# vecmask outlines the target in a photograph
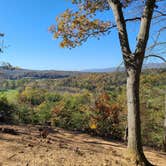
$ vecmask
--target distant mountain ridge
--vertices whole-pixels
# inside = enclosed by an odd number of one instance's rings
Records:
[[[48,70],[34,70],[24,69],[16,67],[10,66],[12,65],[8,65],[6,66],[0,66],[0,79],[10,79],[14,80],[24,78],[44,79],[55,79],[66,78],[71,76],[75,76],[79,74],[86,73],[107,73],[119,71],[124,71],[124,67],[120,67],[118,70],[118,67],[109,68],[101,69],[92,69],[80,71],[66,71]],[[143,66],[143,69],[150,69],[154,68],[156,69],[163,68],[161,69],[166,68],[166,64],[164,63],[151,63]]]
[[[106,72],[106,73],[118,71],[124,71],[124,67],[112,67],[110,68],[103,68],[99,69],[101,68],[97,69],[90,69],[82,70],[82,72],[92,72],[101,73]],[[163,68],[161,69],[166,68],[166,63],[147,63],[149,64],[144,64],[143,67],[143,69],[150,69],[155,68],[156,69]]]
[[[12,69],[5,69],[2,67],[0,67],[0,78],[3,79],[10,79],[14,80],[23,78],[27,78],[44,79],[57,79],[69,77],[75,75],[76,75],[80,72],[64,71],[48,70],[37,70],[21,69],[14,68]]]

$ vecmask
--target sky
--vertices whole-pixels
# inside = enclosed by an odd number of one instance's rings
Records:
[[[18,66],[23,68],[45,70],[43,69],[66,70],[80,70],[96,68],[105,68],[118,66],[122,61],[119,43],[117,33],[114,29],[109,36],[103,36],[100,40],[94,39],[90,39],[80,47],[75,48],[70,50],[66,49],[60,48],[58,40],[54,40],[52,36],[48,31],[49,26],[55,23],[55,17],[62,13],[66,9],[72,7],[70,0],[0,0],[0,32],[5,33],[5,45],[10,47],[6,48],[3,54],[0,54],[0,61],[10,62],[14,66]],[[112,19],[111,13],[104,14],[101,17],[105,19]],[[138,32],[133,27],[128,33],[134,33]]]

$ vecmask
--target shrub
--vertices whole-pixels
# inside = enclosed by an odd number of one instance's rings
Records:
[[[49,121],[50,121],[50,120],[52,116],[52,111],[53,103],[45,102],[41,103],[35,110],[36,115],[36,119],[40,124],[44,124]]]
[[[105,136],[114,139],[121,139],[122,137],[122,132],[119,125],[119,114],[122,109],[119,105],[115,104],[111,104],[110,102],[110,98],[108,94],[106,93],[102,93],[98,98],[95,103],[94,114],[91,119],[90,126],[94,133],[101,136]]]
[[[17,106],[18,108],[16,115],[17,113],[17,121],[20,123],[25,123],[26,124],[31,123],[35,123],[36,122],[37,124],[37,121],[35,117],[36,117],[35,113],[33,109],[26,105],[19,105]]]
[[[14,120],[14,115],[15,111],[16,107],[15,109],[14,105],[8,103],[7,99],[5,97],[1,97],[3,98],[0,98],[0,122],[5,123],[12,123]]]
[[[30,87],[26,87],[25,90],[20,93],[19,98],[20,102],[28,104],[33,105],[33,106],[41,104],[43,101],[44,103],[45,97],[44,99],[45,95],[44,97],[45,93],[45,91],[40,89],[34,89]]]
[[[84,131],[88,128],[89,118],[89,109],[86,105],[86,102],[90,102],[86,99],[82,99],[84,98],[80,95],[76,95],[74,96],[66,97],[65,99],[58,103],[58,105],[53,109],[54,117],[53,122],[54,120],[55,125],[72,130],[80,130]]]
[[[60,94],[54,93],[46,93],[45,96],[45,100],[49,102],[60,102],[58,101],[62,100],[62,96]]]

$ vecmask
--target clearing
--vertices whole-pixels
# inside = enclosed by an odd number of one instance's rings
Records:
[[[133,165],[129,158],[125,157],[126,145],[118,142],[107,141],[100,138],[95,138],[88,135],[76,132],[72,132],[68,131],[58,128],[52,129],[52,130],[46,139],[40,138],[38,130],[39,126],[29,126],[31,125],[23,126],[0,125],[0,153],[1,151],[0,160],[0,166],[115,166],[131,166]],[[158,152],[146,147],[145,149],[145,153],[148,159],[154,164],[161,166],[166,166],[166,153]],[[13,129],[17,133],[6,133],[2,132],[2,128]]]

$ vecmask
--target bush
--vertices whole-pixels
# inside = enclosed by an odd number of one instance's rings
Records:
[[[110,103],[110,98],[108,94],[106,93],[102,93],[98,98],[95,103],[94,113],[91,119],[90,126],[90,127],[95,134],[102,136],[108,137],[114,139],[121,139],[122,137],[122,131],[119,125],[119,113],[120,113],[122,109],[119,105]]]
[[[36,115],[36,119],[40,124],[44,124],[49,121],[50,121],[50,120],[52,116],[52,108],[54,104],[52,103],[46,102],[44,102],[40,104],[35,110]]]
[[[5,123],[12,123],[14,120],[14,116],[16,108],[15,109],[14,105],[8,103],[7,99],[5,97],[1,97],[3,98],[0,98],[0,122]]]
[[[17,106],[18,108],[16,115],[17,113],[17,120],[19,123],[23,123],[27,124],[32,123],[37,123],[38,121],[36,119],[36,115],[33,109],[29,107],[26,105],[19,105]]]
[[[87,105],[86,107],[86,102],[90,102],[87,99],[85,100],[84,101],[81,95],[79,96],[77,95],[75,96],[66,97],[65,99],[58,103],[58,105],[53,109],[54,117],[53,122],[54,120],[55,125],[72,130],[74,130],[85,131],[88,127],[88,123],[90,118],[89,117],[89,111]]]
[[[58,101],[62,100],[62,96],[60,94],[54,93],[46,93],[45,96],[45,100],[49,102],[60,102]]]
[[[30,87],[26,87],[24,91],[21,92],[19,96],[19,100],[20,102],[26,104],[24,103],[34,106],[41,104],[43,101],[44,103],[45,97],[45,91],[40,89],[34,89]]]

